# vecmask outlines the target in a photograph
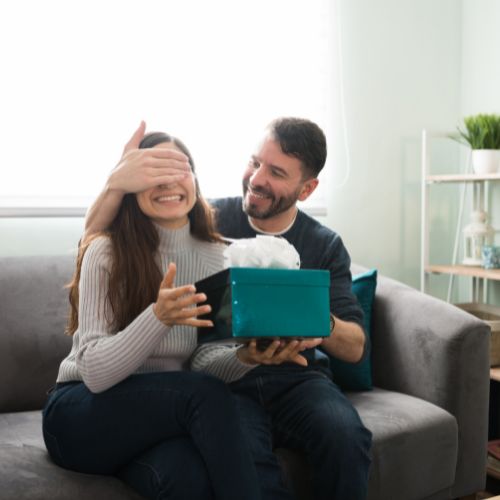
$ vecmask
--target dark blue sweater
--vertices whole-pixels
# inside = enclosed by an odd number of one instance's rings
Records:
[[[330,309],[335,316],[343,320],[355,322],[363,327],[363,313],[351,289],[352,285],[352,278],[350,270],[350,257],[339,235],[329,229],[303,212],[299,210],[293,226],[281,236],[294,246],[301,258],[301,269],[322,269],[329,270],[331,282],[330,293]],[[236,239],[255,237],[258,233],[249,225],[248,216],[242,211],[242,197],[213,200],[212,204],[216,209],[217,223],[218,229],[223,236]]]

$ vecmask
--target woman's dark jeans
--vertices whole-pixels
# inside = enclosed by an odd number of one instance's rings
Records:
[[[255,468],[240,427],[240,417],[232,395],[223,382],[211,376],[190,372],[166,372],[134,375],[100,394],[94,394],[81,382],[59,384],[49,397],[43,412],[43,434],[48,451],[54,462],[62,467],[80,472],[118,476],[147,498],[162,499],[180,499],[255,500],[261,497]]]

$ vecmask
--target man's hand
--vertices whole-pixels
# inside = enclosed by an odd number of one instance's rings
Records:
[[[300,354],[303,350],[315,347],[322,343],[322,338],[299,341],[297,340],[286,341],[282,340],[274,340],[267,349],[263,351],[257,350],[257,341],[254,339],[249,342],[249,344],[237,350],[237,355],[240,360],[245,363],[250,364],[279,365],[285,362],[292,362],[304,366],[308,365],[306,358]]]
[[[108,189],[124,194],[140,192],[158,185],[175,183],[187,176],[191,170],[188,157],[179,151],[173,149],[157,148],[138,149],[139,145],[145,134],[146,125],[143,120],[140,125],[125,146],[120,160],[108,179]]]
[[[175,287],[174,283],[176,272],[176,264],[170,263],[167,271],[160,285],[157,301],[153,306],[153,310],[158,319],[168,326],[175,325],[186,325],[196,327],[209,327],[213,326],[212,321],[196,319],[198,316],[209,313],[211,309],[210,305],[195,306],[202,302],[206,301],[206,295],[201,293],[196,295],[194,285],[187,285],[180,287]]]

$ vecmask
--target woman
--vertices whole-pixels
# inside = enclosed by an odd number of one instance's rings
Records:
[[[82,244],[70,290],[71,309],[67,332],[74,336],[71,352],[61,363],[56,385],[43,411],[43,431],[47,448],[55,463],[65,468],[87,473],[117,475],[148,499],[260,499],[256,472],[239,427],[239,417],[231,395],[224,383],[207,375],[182,371],[196,346],[196,326],[211,326],[211,322],[197,317],[210,311],[209,305],[200,305],[207,297],[196,293],[192,283],[222,269],[222,245],[215,231],[210,209],[200,193],[190,153],[180,141],[163,133],[145,135],[138,149],[155,148],[155,154],[189,162],[189,171],[178,170],[171,183],[159,185],[139,193],[126,195],[110,229]]]

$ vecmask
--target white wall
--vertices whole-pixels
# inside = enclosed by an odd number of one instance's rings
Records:
[[[494,0],[368,0],[340,0],[345,107],[351,163],[350,175],[346,184],[339,188],[339,176],[329,175],[329,215],[321,220],[342,235],[354,261],[369,266],[376,267],[383,273],[418,287],[420,248],[420,135],[423,128],[442,130],[453,129],[464,114],[479,111],[499,112],[500,67],[497,50],[500,45],[500,2]],[[82,219],[0,219],[0,255],[51,253],[65,253],[75,248],[82,229]],[[449,252],[452,244],[457,196],[448,192],[434,208],[441,245],[438,251]],[[343,149],[343,138],[339,132],[338,136],[329,138],[331,155],[335,151],[335,157],[340,173],[345,171],[346,155]],[[453,158],[453,154],[446,152],[444,158]]]
[[[448,130],[457,123],[460,103],[461,3],[455,0],[387,0],[375,2],[367,0],[343,0],[341,4],[346,118],[350,138],[351,174],[346,185],[338,190],[332,185],[329,209],[328,224],[342,235],[354,261],[378,269],[383,273],[416,286],[419,282],[420,232],[420,141],[422,128]],[[341,155],[337,163],[342,169],[345,159]]]
[[[83,218],[0,218],[0,257],[7,256],[42,255],[75,253],[83,230]]]
[[[481,112],[492,113],[500,113],[500,2],[496,0],[463,0],[462,33],[462,56],[461,79],[462,83],[461,112],[464,116]]]
[[[462,33],[463,42],[461,76],[462,85],[461,104],[461,114],[465,116],[478,113],[500,113],[500,2],[496,0],[463,0]],[[495,183],[491,185],[489,214],[490,222],[497,232],[495,244],[500,245],[500,185]],[[491,282],[489,303],[500,304],[500,282]]]

